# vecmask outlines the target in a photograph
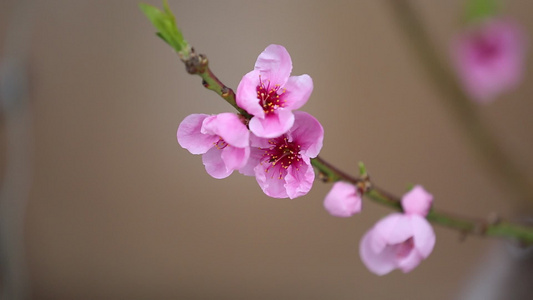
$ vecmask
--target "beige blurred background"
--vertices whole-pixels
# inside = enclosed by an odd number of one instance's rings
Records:
[[[138,1],[83,1],[49,0],[31,2],[35,7],[30,59],[30,97],[33,122],[33,178],[24,231],[33,299],[457,299],[464,293],[494,241],[473,237],[461,242],[459,233],[436,226],[437,244],[433,254],[409,275],[396,271],[382,278],[369,273],[358,257],[358,245],[363,233],[390,210],[365,201],[363,214],[347,219],[333,218],[322,207],[323,198],[331,186],[317,182],[309,195],[293,200],[267,198],[253,179],[235,174],[222,181],[207,176],[200,159],[178,146],[175,135],[180,120],[192,113],[218,113],[232,109],[213,93],[204,89],[198,77],[189,76],[173,51],[154,35],[154,29],[137,7]],[[235,88],[244,74],[251,70],[258,54],[270,43],[284,44],[293,58],[293,74],[311,74],[316,89],[304,109],[320,119],[326,133],[322,157],[355,174],[358,160],[365,162],[375,182],[400,196],[410,184],[421,183],[434,194],[439,209],[482,218],[495,211],[512,217],[515,204],[497,178],[486,173],[446,105],[434,88],[400,30],[387,1],[192,1],[168,0],[187,39],[199,52],[208,55],[213,70],[227,86]],[[520,89],[479,110],[508,153],[520,161],[524,170],[533,176],[532,74],[529,70]],[[442,55],[448,53],[448,42],[460,28],[461,1],[433,1],[413,0]],[[508,1],[504,11],[532,32],[531,1]],[[0,43],[4,43],[7,27],[19,0],[0,1]],[[5,149],[5,129],[0,129]],[[160,1],[146,1],[160,7]]]

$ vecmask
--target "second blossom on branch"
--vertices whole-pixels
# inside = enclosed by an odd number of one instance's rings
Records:
[[[276,198],[295,198],[307,194],[311,188],[315,178],[315,172],[311,164],[310,159],[316,157],[322,148],[324,132],[320,123],[312,116],[305,112],[298,111],[294,113],[295,117],[294,125],[284,134],[276,138],[261,138],[252,134],[251,139],[251,153],[248,165],[240,171],[247,175],[254,175],[258,183],[262,189],[268,196]]]

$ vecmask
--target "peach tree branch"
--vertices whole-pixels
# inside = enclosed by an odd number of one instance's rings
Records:
[[[248,121],[251,117],[247,112],[237,106],[233,90],[223,84],[208,67],[208,61],[205,55],[199,54],[189,45],[176,25],[175,19],[165,0],[163,11],[146,4],[140,4],[141,9],[157,29],[157,35],[161,38],[175,50],[180,58],[185,64],[188,73],[198,75],[202,78],[202,84],[219,95],[231,105]],[[435,224],[456,230],[465,235],[475,235],[504,238],[515,240],[524,245],[533,245],[533,228],[511,223],[503,220],[475,220],[456,216],[446,213],[440,212],[433,208],[428,215],[426,219]],[[399,198],[374,185],[366,173],[364,166],[360,166],[361,177],[354,177],[340,170],[320,157],[315,157],[311,162],[321,180],[325,182],[347,181],[357,186],[360,192],[368,199],[376,203],[387,206],[398,211],[402,210]],[[447,75],[437,71],[438,76],[442,76],[447,81],[451,80]],[[467,107],[466,111],[469,115],[472,109],[466,104],[461,104]],[[475,132],[479,130],[478,125],[474,125],[471,130]],[[460,94],[459,90],[454,90],[452,94]],[[489,145],[493,140],[489,139]],[[430,55],[430,60],[434,59]]]

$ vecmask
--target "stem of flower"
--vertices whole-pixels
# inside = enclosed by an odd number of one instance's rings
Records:
[[[319,157],[315,157],[317,158],[311,159],[311,163],[319,173],[319,178],[324,182],[334,182],[342,180],[349,182],[356,185],[360,182],[360,178],[356,178],[344,173],[329,163]]]
[[[431,49],[420,24],[413,22],[408,8],[401,8],[403,1],[397,0],[390,1],[400,10],[407,15],[405,25],[410,31],[414,31],[413,35],[422,35],[415,39],[416,44],[421,43],[419,47],[425,63],[432,68],[435,74],[436,82],[443,82],[442,86],[446,94],[446,88],[450,88],[450,97],[455,105],[468,132],[476,141],[476,145],[493,149],[488,152],[481,151],[487,160],[493,159],[503,166],[495,164],[494,168],[511,185],[516,176],[521,179],[521,174],[506,164],[508,160],[496,146],[494,139],[485,131],[467,98],[455,83],[452,76],[446,72],[434,55],[427,49]],[[180,58],[185,64],[188,72],[200,76],[205,87],[215,92],[236,109],[244,118],[249,120],[252,116],[236,105],[235,93],[218,79],[209,68],[207,58],[203,55],[198,55],[183,38],[179,30],[167,26],[169,22],[174,25],[174,17],[169,8],[165,4],[165,12],[160,11],[148,5],[143,5],[141,8],[149,17],[159,30],[158,35],[162,38],[177,51]],[[499,220],[474,220],[455,216],[432,209],[426,218],[433,223],[452,229],[458,230],[465,235],[470,234],[495,237],[502,237],[515,240],[524,245],[533,245],[533,227],[527,227]],[[324,182],[346,181],[358,186],[359,190],[364,192],[364,196],[372,201],[389,207],[398,211],[402,210],[401,199],[373,185],[367,175],[359,178],[348,175],[320,157],[316,157],[310,161]],[[530,194],[522,191],[524,181],[518,181],[516,185],[528,199],[533,199]],[[477,134],[481,135],[478,140]],[[166,22],[157,22],[161,20]]]
[[[533,189],[523,173],[521,168],[505,153],[480,117],[473,103],[460,86],[454,75],[439,58],[424,25],[408,0],[390,0],[389,3],[400,27],[404,32],[413,48],[415,55],[420,61],[422,66],[429,75],[434,85],[441,94],[443,101],[455,115],[457,121],[462,127],[467,140],[489,170],[498,177],[498,182],[502,182],[509,188],[509,192],[514,193],[517,199],[524,203],[532,204],[533,198]]]

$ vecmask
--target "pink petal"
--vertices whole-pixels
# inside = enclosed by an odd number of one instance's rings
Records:
[[[399,213],[393,213],[380,220],[375,226],[375,234],[381,236],[387,244],[392,245],[401,243],[413,236],[413,228],[409,216]]]
[[[225,165],[228,170],[236,170],[241,168],[245,166],[249,157],[250,153],[250,147],[243,148],[239,148],[228,145],[228,146],[221,150],[222,154],[221,155],[222,160],[224,161]]]
[[[202,155],[202,160],[206,170],[208,174],[217,179],[227,178],[232,172],[233,170],[228,169],[225,164],[221,157],[222,151],[214,147]]]
[[[300,76],[291,76],[283,87],[286,91],[283,99],[285,103],[287,109],[294,110],[301,108],[308,100],[313,90],[313,82],[310,76],[305,74]]]
[[[411,215],[411,221],[413,229],[414,246],[417,251],[422,257],[427,258],[433,250],[436,240],[435,232],[429,222],[424,218],[420,216],[416,215]]]
[[[398,261],[397,264],[398,268],[402,270],[403,273],[407,273],[411,271],[419,265],[424,258],[420,255],[418,251],[411,251],[408,256]]]
[[[289,197],[286,190],[285,185],[285,181],[283,177],[280,179],[277,172],[266,172],[266,168],[260,164],[254,168],[256,179],[259,185],[265,194],[271,197],[276,198],[285,198]]]
[[[378,234],[373,234],[371,239],[370,242],[370,246],[373,251],[377,253],[379,253],[383,251],[388,247],[388,243],[383,236],[384,235]]]
[[[330,191],[326,196],[324,202],[324,207],[331,215],[339,217],[349,217],[361,211],[361,198],[358,194],[355,186],[349,183],[340,181],[335,183]]]
[[[202,122],[210,115],[202,114],[193,114],[186,117],[180,124],[177,131],[177,136],[178,142],[180,146],[188,150],[193,154],[202,154],[207,152],[219,139],[217,136],[202,134],[201,132]]]
[[[215,116],[208,118],[204,119],[202,130],[208,133],[214,134],[220,137],[227,143],[232,146],[241,148],[248,147],[249,143],[249,131],[240,119],[238,115],[233,113],[222,113]]]
[[[310,190],[313,184],[315,176],[315,173],[313,168],[310,164],[309,158],[305,157],[301,157],[304,162],[298,169],[291,165],[287,170],[287,174],[285,177],[285,186],[287,194],[291,200],[293,199],[307,194]]]
[[[280,84],[278,85],[283,86],[289,77],[292,70],[292,60],[287,50],[283,46],[272,44],[267,47],[259,56],[255,64],[255,68],[254,69],[260,72],[261,78],[264,81],[270,80],[270,85]]]
[[[249,114],[263,118],[265,114],[262,106],[261,106],[257,97],[257,87],[260,83],[259,76],[259,71],[254,70],[244,75],[237,88],[236,97],[236,102],[238,106],[248,112]]]
[[[262,158],[264,154],[264,150],[255,147],[251,147],[250,150],[250,154],[246,164],[242,167],[239,170],[240,173],[246,176],[255,176],[255,172],[254,169],[260,164],[261,158]]]
[[[294,122],[294,116],[292,112],[288,110],[279,109],[275,113],[267,115],[263,119],[256,117],[254,117],[250,120],[249,125],[250,131],[254,134],[259,137],[267,138],[271,138],[278,137],[285,133],[293,126]]]
[[[263,148],[270,148],[272,145],[268,142],[272,140],[269,138],[265,138],[259,137],[252,133],[250,135],[250,144],[252,147]]]
[[[412,270],[424,259],[428,257],[432,250],[435,243],[435,236],[433,230],[425,218],[415,214],[409,215],[394,213],[380,220],[363,238],[360,245],[360,254],[363,261],[368,268],[373,272],[379,275],[385,274],[396,268],[400,269],[404,272],[408,272]]]
[[[426,216],[428,213],[431,207],[433,199],[433,196],[429,193],[421,186],[417,185],[407,193],[403,196],[401,201],[403,209],[406,214],[417,214],[421,216]]]
[[[317,156],[321,149],[323,144],[324,130],[320,123],[311,115],[305,112],[301,111],[294,112],[295,117],[294,126],[290,131],[291,139],[301,146],[301,153],[309,157],[313,158]]]
[[[362,261],[368,269],[372,272],[377,275],[384,275],[390,272],[396,268],[396,262],[394,258],[395,256],[393,252],[389,249],[382,251],[378,252],[374,251],[372,245],[372,241],[374,238],[374,227],[365,234],[361,240],[359,248],[360,257]]]

